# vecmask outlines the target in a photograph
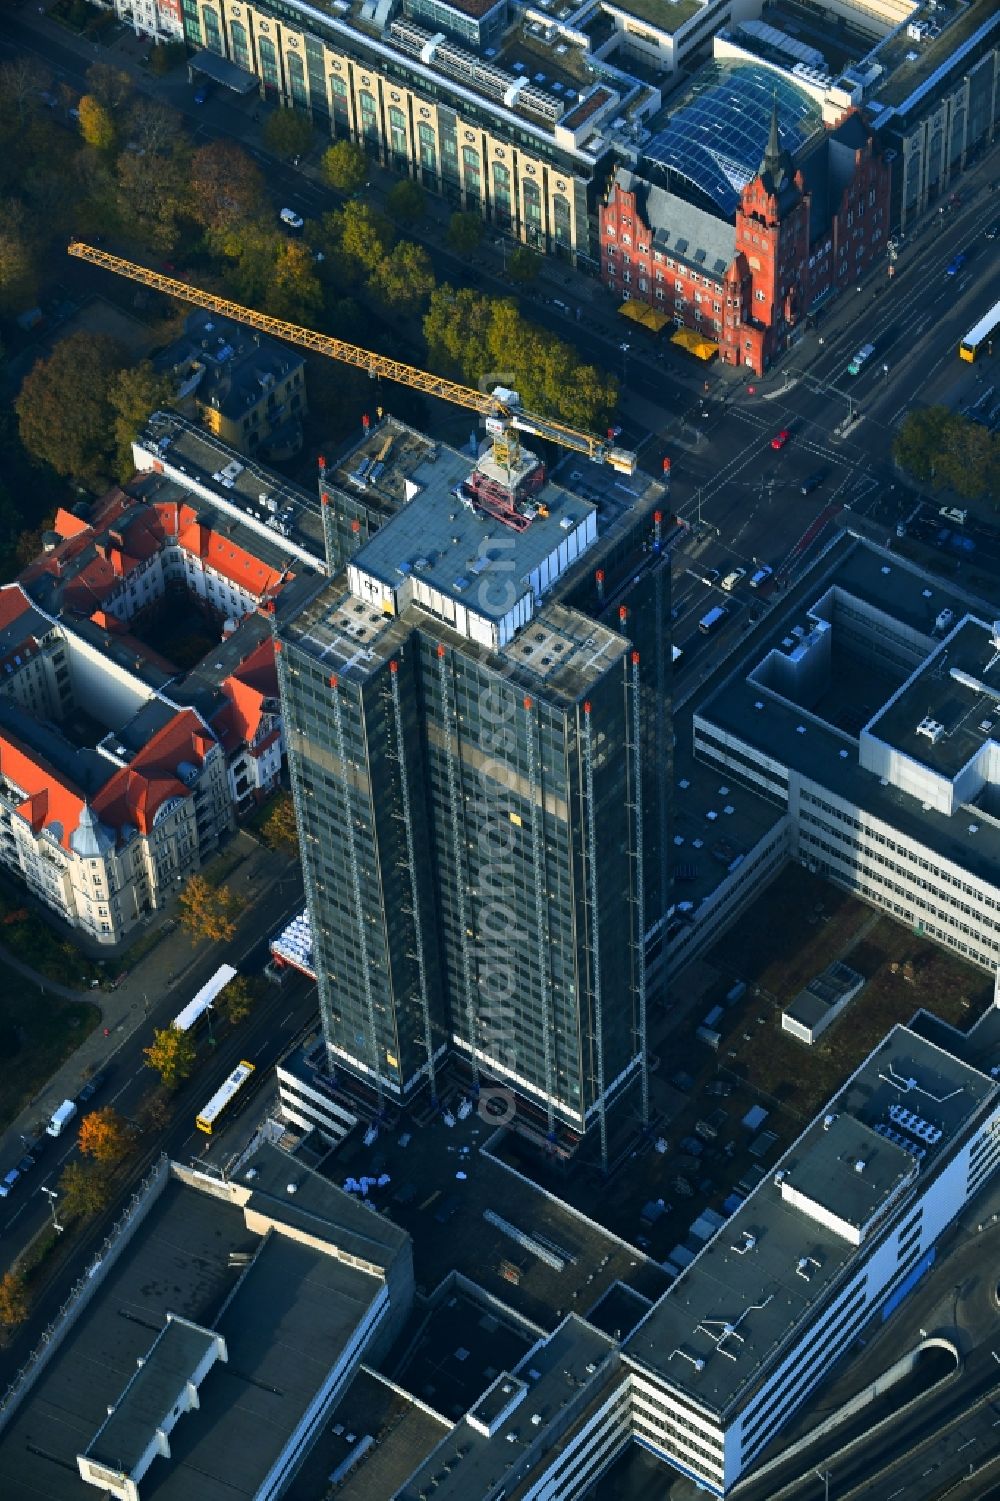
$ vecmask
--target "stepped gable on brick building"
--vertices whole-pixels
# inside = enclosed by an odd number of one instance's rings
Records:
[[[888,231],[891,172],[860,112],[853,111],[799,155],[783,145],[778,101],[774,101],[767,143],[756,174],[741,188],[733,216],[684,197],[676,172],[669,174],[675,188],[661,186],[651,166],[644,175],[620,166],[614,170],[600,214],[601,265],[604,282],[617,296],[644,301],[671,319],[677,328],[696,331],[724,363],[762,374],[791,342],[808,317],[833,294],[853,286],[885,249]]]

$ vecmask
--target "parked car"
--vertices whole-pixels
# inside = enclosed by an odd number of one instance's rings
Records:
[[[704,1143],[695,1136],[685,1136],[678,1142],[678,1150],[682,1153],[696,1158],[702,1155],[704,1151]]]
[[[17,1164],[17,1170],[22,1177],[35,1166],[35,1159],[29,1152],[24,1155]]]
[[[3,1178],[0,1182],[0,1198],[4,1198],[8,1197],[21,1176],[18,1168],[12,1168]]]
[[[783,428],[771,441],[771,445],[772,449],[777,451],[782,449],[788,442],[791,435],[789,430]]]
[[[86,1082],[79,1092],[78,1097],[78,1103],[83,1104],[91,1100],[106,1083],[108,1076],[106,1070],[95,1074]]]
[[[460,1207],[460,1201],[452,1194],[442,1200],[435,1212],[434,1217],[436,1222],[443,1225],[449,1222]]]
[[[756,590],[761,589],[773,576],[773,570],[770,565],[762,564],[754,573],[750,579],[750,587]]]
[[[304,227],[304,219],[291,208],[285,207],[280,210],[279,216],[280,222],[289,228],[299,231]]]

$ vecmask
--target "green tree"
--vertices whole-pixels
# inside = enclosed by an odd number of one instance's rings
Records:
[[[435,280],[429,255],[423,247],[407,241],[400,241],[377,266],[371,276],[370,285],[386,306],[400,312],[414,311],[427,301],[435,287]]]
[[[118,134],[114,120],[109,110],[94,95],[83,95],[79,102],[79,129],[84,141],[96,150],[110,154],[117,146]]]
[[[366,203],[352,202],[325,218],[333,234],[336,251],[355,269],[371,275],[390,252],[395,238],[392,228],[387,219]]]
[[[485,374],[506,374],[528,408],[586,430],[599,431],[606,426],[617,400],[617,382],[593,367],[582,364],[570,345],[523,319],[514,300],[485,297],[469,289],[455,290],[446,284],[433,291],[423,325],[431,368],[449,371],[473,385]]]
[[[513,250],[507,260],[507,271],[512,281],[525,285],[532,283],[537,280],[540,269],[540,255],[526,246],[520,245]]]
[[[17,311],[32,307],[37,294],[37,249],[23,204],[16,200],[10,200],[0,205],[0,311]]]
[[[88,1163],[77,1161],[67,1164],[60,1176],[59,1185],[60,1201],[57,1207],[59,1213],[65,1219],[84,1217],[98,1212],[108,1205],[111,1195],[111,1186],[106,1168],[98,1162]]]
[[[997,466],[1000,461],[1000,438],[983,425],[956,413],[949,424],[936,477],[936,483],[949,486],[963,499],[973,499],[994,493],[997,477]]]
[[[447,242],[450,248],[459,255],[471,257],[481,244],[485,229],[484,223],[480,215],[474,212],[457,212],[452,215],[448,225]]]
[[[189,179],[192,213],[197,222],[211,230],[224,230],[235,226],[247,224],[263,215],[267,206],[267,196],[262,175],[250,156],[234,142],[220,139],[196,150],[191,159]]]
[[[160,1075],[162,1083],[169,1088],[173,1089],[192,1074],[196,1061],[196,1050],[194,1041],[189,1032],[182,1032],[172,1027],[155,1030],[152,1043],[143,1050],[148,1064]]]
[[[113,429],[119,479],[126,480],[134,471],[132,444],[151,413],[167,404],[172,393],[169,378],[156,372],[148,359],[133,367],[121,369],[110,377],[107,390],[108,399],[113,415]]]
[[[30,1310],[30,1302],[24,1275],[16,1268],[11,1268],[0,1277],[0,1325],[9,1328],[13,1328],[27,1321]]]
[[[122,364],[122,352],[113,338],[79,331],[59,341],[49,358],[39,359],[25,378],[15,403],[22,443],[31,455],[51,465],[56,472],[95,487],[106,481],[113,444],[113,412],[107,395],[111,376]]]
[[[209,236],[210,242],[216,253],[231,262],[227,273],[227,282],[237,299],[253,306],[263,306],[281,245],[288,240],[274,225],[258,222],[246,225],[234,224],[212,231]]]
[[[195,874],[189,878],[179,898],[180,921],[194,941],[205,938],[217,943],[229,942],[235,934],[234,905],[232,894],[227,886],[213,887],[203,876]]]
[[[396,183],[389,192],[386,199],[387,210],[393,219],[407,227],[413,227],[423,219],[426,213],[426,194],[422,186],[413,178],[404,178]]]
[[[270,152],[284,159],[300,156],[309,150],[313,140],[313,128],[309,114],[290,108],[279,108],[269,115],[264,125],[263,134],[264,143]]]
[[[893,445],[893,454],[897,462],[919,480],[927,481],[933,477],[945,443],[951,414],[948,408],[942,405],[909,412],[898,428]]]
[[[303,241],[282,239],[277,252],[265,300],[265,310],[273,316],[308,326],[321,310],[323,303],[323,291],[316,272],[312,254]]]
[[[326,182],[337,191],[351,193],[358,191],[366,184],[368,173],[368,164],[364,151],[356,143],[342,140],[334,143],[324,152],[321,163],[321,169]]]

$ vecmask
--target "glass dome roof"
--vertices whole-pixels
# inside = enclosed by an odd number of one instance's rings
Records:
[[[741,188],[756,175],[767,144],[773,107],[777,101],[781,148],[794,154],[822,123],[819,104],[786,78],[757,63],[712,61],[693,77],[686,101],[677,108],[666,125],[649,142],[644,153],[646,165],[678,174],[709,198],[727,218],[735,212]]]

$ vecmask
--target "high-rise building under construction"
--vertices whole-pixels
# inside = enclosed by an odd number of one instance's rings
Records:
[[[669,769],[669,563],[661,549],[663,488],[640,476],[621,480],[578,461],[565,486],[553,482],[540,459],[512,445],[477,462],[388,419],[320,483],[330,577],[297,579],[277,600],[278,664],[324,1031],[330,1062],[366,1084],[380,1104],[403,1103],[424,1087],[436,1096],[446,1055],[459,1057],[473,1083],[499,1082],[515,1090],[546,1130],[599,1128],[606,1151],[607,1105],[631,1082],[645,1109],[646,1006],[657,981],[658,925],[665,908]]]

